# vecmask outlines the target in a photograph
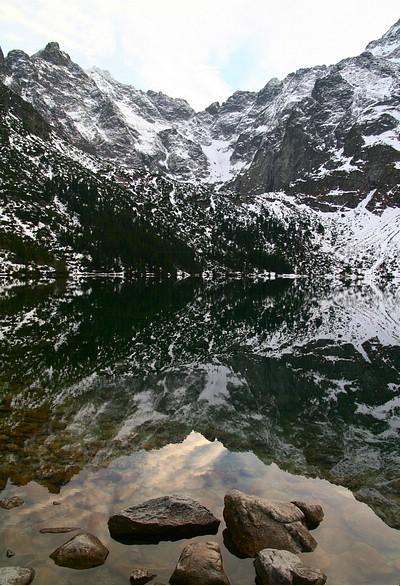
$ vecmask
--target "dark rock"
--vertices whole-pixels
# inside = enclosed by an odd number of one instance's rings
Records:
[[[189,544],[183,549],[175,569],[170,579],[170,584],[230,584],[230,583],[224,571],[221,553],[219,545],[215,542],[194,542]]]
[[[257,554],[254,562],[257,578],[259,584],[325,584],[328,577],[318,569],[312,568],[303,564],[299,557],[292,553],[285,551],[274,549],[264,549]]]
[[[0,506],[1,508],[9,510],[20,506],[24,504],[24,503],[23,499],[18,496],[14,496],[1,500],[0,501]]]
[[[120,512],[109,519],[108,523],[110,535],[117,540],[127,542],[147,542],[156,543],[162,540],[177,540],[203,534],[212,534],[216,533],[220,522],[207,508],[190,498],[174,495],[156,498],[134,506]]]
[[[105,562],[109,552],[107,548],[103,545],[99,539],[93,535],[88,533],[82,533],[75,536],[56,549],[50,556],[54,560],[57,565],[78,569],[85,569],[101,565]]]
[[[61,505],[61,502],[59,501],[53,501],[52,504],[56,506]]]
[[[156,577],[156,574],[154,574],[147,570],[142,568],[135,568],[131,571],[130,578],[130,584],[146,584],[154,578]]]
[[[324,517],[324,513],[322,507],[318,504],[307,503],[302,501],[292,501],[292,503],[300,509],[304,513],[305,517],[305,524],[308,529],[314,529],[320,524]]]
[[[44,534],[48,533],[53,534],[57,534],[66,533],[74,531],[79,531],[80,529],[81,528],[73,527],[55,527],[51,528],[44,528],[40,529],[40,533]]]
[[[12,566],[8,567],[0,567],[0,584],[31,584],[34,578],[35,574],[34,569],[27,567]]]
[[[233,544],[241,554],[253,557],[261,550],[270,547],[287,550],[296,553],[303,551],[313,551],[317,545],[316,541],[304,526],[305,518],[304,513],[292,503],[278,502],[247,495],[237,490],[233,490],[225,495],[223,515]]]
[[[15,552],[13,550],[9,549],[7,549],[6,552],[6,557],[9,558],[10,558],[15,556]]]

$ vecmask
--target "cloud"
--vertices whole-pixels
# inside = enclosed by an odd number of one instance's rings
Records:
[[[226,99],[235,89],[259,89],[273,76],[281,77],[299,67],[332,62],[360,52],[369,41],[381,35],[398,18],[398,1],[392,0],[380,3],[376,0],[323,2],[319,0],[283,0],[279,3],[266,0],[149,0],[106,0],[2,0],[0,7],[2,36],[8,47],[16,36],[25,39],[19,47],[33,53],[50,40],[56,40],[83,66],[97,65],[109,69],[116,78],[144,89],[160,90],[175,97],[185,97],[195,108],[203,108],[213,101]]]

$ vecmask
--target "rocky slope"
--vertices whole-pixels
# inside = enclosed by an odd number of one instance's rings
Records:
[[[144,92],[115,81],[108,73],[95,68],[86,72],[53,42],[31,57],[19,50],[0,57],[2,143],[1,147],[2,271],[48,266],[58,270],[182,270],[193,272],[212,269],[350,273],[360,272],[375,277],[394,276],[398,268],[398,215],[396,198],[398,189],[399,22],[380,39],[369,44],[362,54],[333,65],[299,70],[281,81],[273,79],[259,92],[236,92],[223,104],[213,104],[202,112],[194,112],[187,103],[152,91]],[[146,240],[138,253],[138,241]]]

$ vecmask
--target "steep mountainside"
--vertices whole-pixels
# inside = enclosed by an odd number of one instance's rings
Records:
[[[85,72],[54,42],[30,57],[22,51],[12,51],[5,57],[0,53],[1,199],[2,211],[1,270],[42,266],[73,270],[184,270],[190,272],[213,269],[348,273],[357,270],[373,276],[393,276],[398,266],[398,215],[397,206],[399,155],[399,22],[380,39],[369,44],[362,54],[334,65],[298,70],[281,81],[273,79],[259,92],[237,92],[221,105],[216,102],[198,114],[184,101],[151,91],[145,92],[117,82],[108,73],[95,68]]]

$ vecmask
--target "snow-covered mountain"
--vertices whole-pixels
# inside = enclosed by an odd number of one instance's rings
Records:
[[[118,246],[100,262],[89,243],[99,231],[87,222],[98,225],[107,200],[112,216],[118,208],[128,224],[140,225],[165,243],[176,237],[170,249],[181,248],[177,259],[172,252],[168,263],[144,253],[138,266],[134,255],[131,266],[192,270],[219,268],[241,269],[249,267],[277,270],[335,269],[392,275],[396,269],[398,253],[399,113],[399,22],[380,39],[369,43],[363,53],[334,65],[302,69],[281,80],[271,79],[260,92],[235,92],[224,104],[213,103],[204,112],[195,112],[186,101],[151,91],[145,92],[115,81],[109,73],[96,68],[85,71],[53,42],[31,57],[18,49],[0,57],[3,135],[8,137],[2,146],[2,221],[4,230],[24,242],[33,239],[50,249],[56,260],[47,265],[66,264],[72,270],[128,268],[129,262]],[[9,244],[10,237],[3,246],[3,270],[21,263],[21,258]],[[104,201],[89,218],[81,206],[96,207],[100,200]],[[65,239],[65,225],[76,236]],[[109,228],[108,247],[116,230]],[[84,181],[93,187],[78,188]],[[90,201],[83,203],[83,190]]]
[[[161,168],[174,178],[213,182],[232,180],[240,193],[275,191],[286,189],[311,195],[326,193],[347,184],[345,199],[350,199],[350,193],[378,187],[382,191],[393,186],[396,175],[393,162],[397,162],[399,89],[399,22],[380,39],[369,44],[362,54],[333,65],[298,70],[282,80],[272,78],[260,92],[236,92],[223,104],[213,103],[204,112],[195,112],[185,100],[173,99],[159,92],[145,92],[117,82],[108,72],[95,68],[85,72],[54,42],[30,57],[22,51],[10,51],[4,62],[4,83],[32,104],[56,130],[74,144],[102,158],[132,166],[148,163],[151,169]]]

